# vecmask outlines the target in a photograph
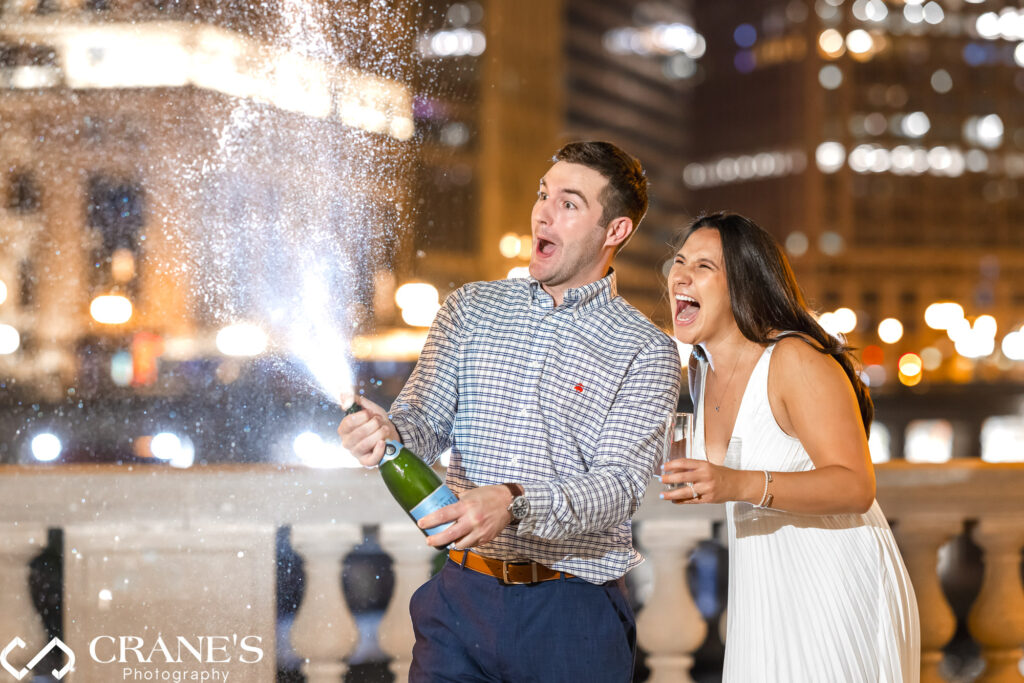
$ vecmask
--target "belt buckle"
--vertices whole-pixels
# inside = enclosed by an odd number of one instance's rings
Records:
[[[525,585],[539,582],[538,576],[537,563],[533,562],[516,562],[502,561],[502,582],[506,585]],[[521,566],[523,565],[530,565],[532,570],[532,580],[528,581],[516,581],[510,580],[508,573],[509,566]]]

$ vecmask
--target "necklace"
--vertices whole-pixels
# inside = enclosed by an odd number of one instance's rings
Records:
[[[725,386],[719,396],[719,400],[715,403],[714,408],[716,413],[720,411],[721,399],[725,396],[740,363],[742,359],[742,354],[734,364],[733,368],[730,374]]]

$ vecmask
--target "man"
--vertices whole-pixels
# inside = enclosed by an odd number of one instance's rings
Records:
[[[388,414],[380,407],[360,398],[365,410],[345,418],[339,427],[342,442],[365,466],[379,463],[386,438],[400,441],[429,463],[451,447],[447,483],[460,500],[418,520],[421,528],[453,523],[427,540],[431,546],[453,548],[444,569],[415,593],[410,604],[416,635],[410,681],[631,681],[635,643],[634,620],[618,580],[642,559],[632,545],[630,522],[656,466],[666,416],[675,408],[681,373],[675,343],[616,294],[612,259],[636,229],[647,208],[647,182],[639,162],[608,142],[577,142],[561,148],[541,181],[532,216],[533,247],[529,278],[470,283],[450,295],[436,317],[415,370]]]

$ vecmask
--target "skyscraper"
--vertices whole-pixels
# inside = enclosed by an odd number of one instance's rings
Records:
[[[423,17],[424,67],[417,90],[417,126],[423,145],[415,248],[406,264],[414,275],[435,283],[443,290],[469,280],[505,277],[512,268],[525,268],[529,257],[529,215],[540,176],[559,143],[580,139],[608,139],[641,158],[651,183],[651,208],[638,234],[616,259],[620,292],[645,313],[665,319],[660,266],[668,254],[667,241],[687,217],[681,179],[689,133],[684,96],[705,46],[678,2],[605,3],[594,0],[528,1],[512,3],[426,2]],[[465,40],[465,49],[457,49],[459,35]]]
[[[811,302],[822,312],[847,307],[857,313],[856,326],[838,324],[864,352],[869,378],[877,384],[920,381],[921,372],[900,377],[895,361],[904,352],[922,353],[926,377],[963,381],[1021,371],[1006,357],[1020,352],[1013,345],[1003,354],[999,342],[1024,322],[1024,195],[1021,188],[1024,175],[1024,11],[1003,2],[885,2],[881,0],[796,0],[766,3],[743,0],[694,4],[697,28],[708,37],[705,77],[695,91],[693,157],[683,173],[695,210],[731,209],[750,215],[782,240]],[[938,301],[956,302],[964,312],[949,335],[929,328],[923,317],[928,305]]]

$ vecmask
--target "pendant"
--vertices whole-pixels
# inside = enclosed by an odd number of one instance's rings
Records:
[[[715,409],[716,413],[719,412],[720,406],[715,406]]]

